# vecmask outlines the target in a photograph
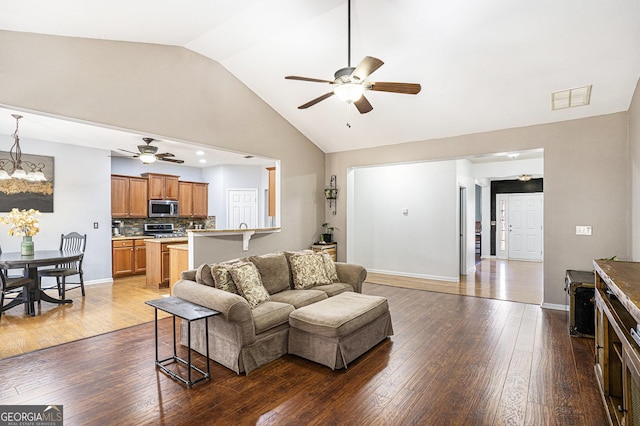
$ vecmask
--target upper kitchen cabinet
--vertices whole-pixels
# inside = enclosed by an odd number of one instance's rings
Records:
[[[148,178],[148,199],[159,200],[178,200],[179,192],[179,185],[178,176],[152,173],[143,173],[141,176]]]
[[[179,216],[188,218],[207,217],[208,215],[208,184],[204,183],[180,181],[179,184]]]
[[[147,217],[148,194],[148,187],[147,179],[128,176],[111,175],[111,203],[112,217],[117,218],[143,218]]]

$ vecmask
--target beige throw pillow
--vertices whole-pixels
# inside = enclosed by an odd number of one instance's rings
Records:
[[[198,283],[213,287],[215,286],[214,278],[212,276],[211,268],[210,270],[211,265],[204,263],[196,270],[195,279]]]
[[[270,300],[269,293],[263,285],[261,279],[260,274],[256,266],[250,262],[242,262],[231,265],[227,268],[238,290],[240,295],[244,297],[248,302],[251,308],[253,308],[266,301]]]
[[[339,280],[336,269],[335,265],[331,256],[327,253],[322,252],[321,255],[323,259],[324,264],[326,273],[328,278],[333,282],[338,282]]]
[[[240,294],[229,272],[229,268],[233,265],[227,264],[216,264],[211,266],[211,274],[215,283],[215,287],[221,290],[237,294]]]
[[[311,252],[312,253],[298,253],[290,255],[290,262],[294,285],[294,289],[307,289],[317,285],[325,284],[329,284],[332,282],[327,275],[323,258],[315,253]]]

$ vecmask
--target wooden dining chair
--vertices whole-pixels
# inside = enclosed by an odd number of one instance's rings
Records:
[[[43,289],[55,288],[54,287],[42,288],[42,278],[51,277],[56,278],[56,285],[60,299],[65,299],[66,290],[80,287],[84,298],[85,292],[82,266],[83,258],[86,246],[86,234],[82,235],[76,232],[72,232],[66,235],[61,234],[60,250],[83,253],[78,261],[57,265],[53,268],[38,270],[38,285]],[[79,275],[79,282],[77,283],[67,283],[66,278],[74,275]],[[71,284],[71,288],[67,286]]]
[[[5,295],[13,290],[22,288],[22,293],[14,298],[10,304],[11,307],[23,304],[24,303],[31,303],[27,310],[28,313],[34,313],[34,308],[33,303],[28,296],[29,286],[32,282],[32,279],[23,277],[15,278],[8,278],[5,269],[0,269],[0,279],[2,286],[2,291],[0,297],[0,318],[5,308],[4,304],[5,300]],[[6,308],[10,308],[8,304]]]

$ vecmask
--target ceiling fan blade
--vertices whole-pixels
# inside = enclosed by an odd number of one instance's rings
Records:
[[[325,94],[306,103],[298,107],[298,109],[305,109],[318,103],[321,101],[326,99],[330,97],[334,94],[333,91]]]
[[[121,151],[136,155],[139,155],[139,153],[137,153],[127,150],[118,148],[120,149],[117,150]]]
[[[363,81],[371,74],[379,68],[385,63],[379,59],[370,56],[366,56],[357,66],[351,75],[351,79],[357,82]]]
[[[172,153],[167,152],[165,153],[156,154],[154,155],[158,158],[163,157],[174,157],[176,156]]]
[[[364,114],[370,112],[373,108],[371,104],[369,102],[363,94],[358,100],[353,102],[356,107],[361,114]]]
[[[304,81],[313,82],[326,83],[330,84],[334,82],[328,80],[318,79],[305,77],[295,76],[286,76],[285,79],[297,80]]]
[[[421,84],[407,83],[383,82],[376,82],[371,84],[370,90],[388,92],[406,94],[418,94],[421,90]]]
[[[184,160],[177,159],[173,158],[161,157],[157,157],[157,159],[161,161],[165,161],[175,163],[180,164],[184,163]]]

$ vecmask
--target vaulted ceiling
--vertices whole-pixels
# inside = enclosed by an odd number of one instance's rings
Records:
[[[352,0],[351,66],[355,66],[365,55],[379,58],[386,63],[370,77],[372,81],[420,82],[422,90],[417,96],[368,91],[366,95],[374,110],[361,116],[353,105],[344,104],[334,96],[303,111],[296,107],[331,90],[327,84],[285,80],[286,74],[332,80],[335,71],[347,65],[347,0],[183,0],[174,2],[153,0],[57,0],[0,1],[0,29],[69,36],[185,46],[220,63],[326,153],[568,120],[628,110],[640,73],[640,3],[636,0],[540,0],[536,1],[476,0]],[[590,106],[551,111],[551,92],[593,84]]]

